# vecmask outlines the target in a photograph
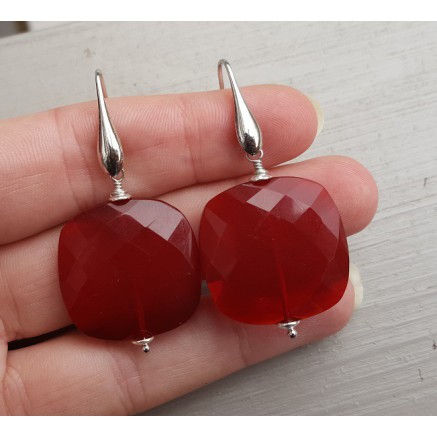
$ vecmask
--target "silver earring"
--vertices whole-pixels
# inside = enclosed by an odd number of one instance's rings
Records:
[[[62,229],[59,242],[58,262],[60,287],[65,304],[72,320],[80,331],[90,336],[108,340],[128,340],[141,347],[147,353],[155,335],[177,328],[191,317],[199,302],[201,281],[198,249],[192,229],[182,213],[163,201],[150,199],[134,199],[123,189],[124,159],[121,143],[109,116],[106,104],[106,92],[101,71],[96,71],[95,77],[99,114],[99,161],[114,183],[114,189],[109,197],[109,202],[85,212],[66,223]]]

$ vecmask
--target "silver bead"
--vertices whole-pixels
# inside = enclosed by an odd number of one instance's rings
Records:
[[[279,322],[277,326],[281,329],[283,329],[287,330],[287,332],[288,336],[292,339],[296,338],[298,334],[296,328],[295,330],[296,326],[301,322],[298,320],[295,321],[291,321],[280,323]]]
[[[142,348],[143,352],[148,353],[150,350],[150,342],[153,341],[154,337],[150,337],[148,338],[144,338],[140,340],[134,341],[132,341],[132,344],[143,347]]]

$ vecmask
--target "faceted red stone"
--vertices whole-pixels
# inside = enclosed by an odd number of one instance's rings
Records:
[[[316,182],[294,177],[280,177],[264,181],[243,183],[220,194],[208,203],[204,211],[200,228],[200,250],[204,274],[214,301],[220,310],[228,316],[238,321],[255,324],[270,324],[303,319],[325,311],[337,303],[343,295],[348,281],[349,265],[348,246],[338,209],[327,191]]]
[[[164,202],[155,200],[130,200],[113,203],[109,203],[86,212],[65,224],[60,235],[58,261],[60,285],[65,303],[72,320],[78,328],[86,334],[95,337],[114,340],[147,338],[180,326],[192,315],[199,301],[201,283],[198,248],[191,227],[181,212]]]

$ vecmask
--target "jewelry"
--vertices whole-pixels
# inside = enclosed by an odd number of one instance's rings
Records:
[[[225,59],[218,62],[219,84],[223,88],[223,67],[228,75],[234,99],[236,132],[238,140],[248,159],[254,166],[255,172],[248,182],[232,187],[213,198],[205,207],[201,221],[199,245],[205,278],[216,306],[230,318],[250,324],[276,324],[287,331],[291,339],[297,336],[296,327],[301,320],[325,311],[337,303],[344,294],[348,282],[349,264],[348,246],[342,222],[337,207],[326,189],[314,181],[296,177],[272,177],[262,164],[263,147],[261,130],[246,104],[239,89],[230,65]]]
[[[110,340],[130,340],[148,353],[153,336],[178,327],[190,318],[199,302],[201,281],[198,249],[193,232],[187,220],[181,212],[163,201],[150,199],[133,199],[124,189],[122,183],[125,173],[123,166],[123,153],[120,141],[110,119],[105,102],[106,92],[101,71],[96,71],[95,75],[99,113],[99,153],[101,164],[114,183],[114,189],[109,198],[110,202],[83,213],[66,223],[62,229],[59,242],[58,262],[60,287],[65,304],[72,320],[80,331],[90,336]]]

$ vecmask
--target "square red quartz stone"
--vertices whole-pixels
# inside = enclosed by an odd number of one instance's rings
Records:
[[[262,181],[245,183],[235,186],[213,198],[206,206],[201,220],[200,233],[200,250],[204,274],[215,303],[222,312],[238,321],[255,324],[270,324],[303,319],[325,311],[337,303],[343,295],[348,282],[349,264],[348,246],[342,222],[336,205],[324,187],[313,181],[295,177],[280,177]]]

